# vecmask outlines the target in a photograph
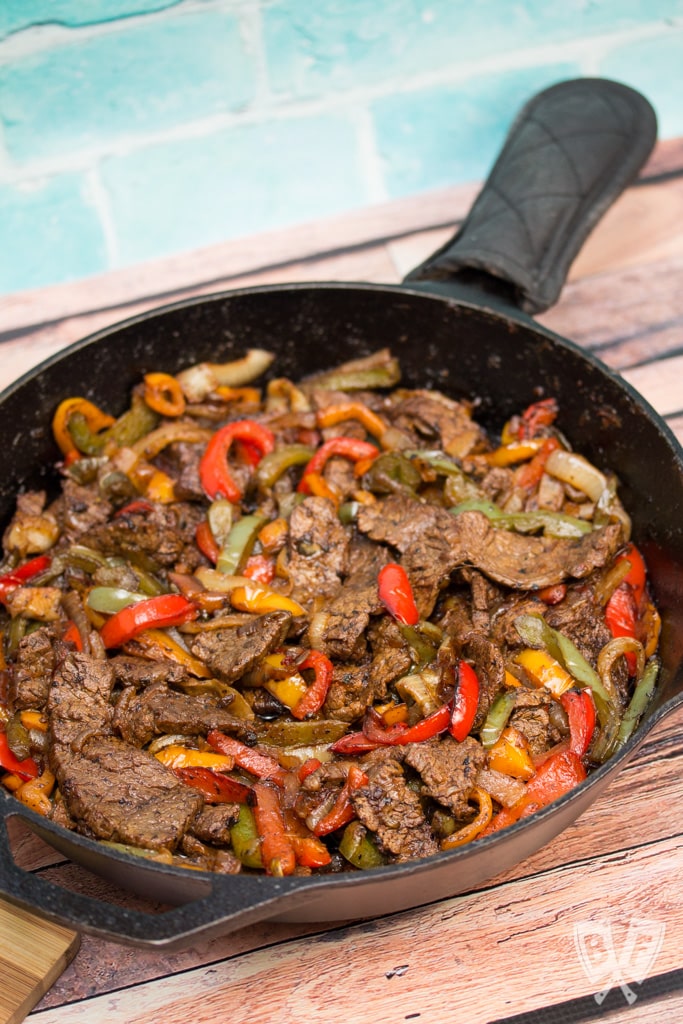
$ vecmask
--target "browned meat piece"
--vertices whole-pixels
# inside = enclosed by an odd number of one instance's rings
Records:
[[[375,699],[385,699],[388,685],[408,673],[413,662],[410,648],[400,631],[395,621],[387,617],[383,617],[378,622],[371,624],[368,635],[372,653],[372,660],[370,671]]]
[[[336,665],[334,671],[331,685],[325,701],[324,710],[326,716],[340,720],[350,722],[361,716],[374,699],[375,693],[369,664],[360,665]]]
[[[102,497],[96,485],[83,487],[67,477],[63,484],[62,493],[55,503],[53,508],[61,525],[64,536],[71,541],[78,539],[85,533],[104,525],[112,514],[113,508],[110,502]]]
[[[68,811],[78,829],[99,838],[151,849],[174,848],[203,805],[203,799],[200,794],[184,784],[152,755],[132,747],[115,737],[91,735],[77,752],[60,743],[51,750],[50,762]]]
[[[455,517],[445,510],[401,495],[392,495],[385,500],[359,510],[357,527],[375,540],[391,544],[404,554],[403,563],[415,590],[418,607],[424,616],[432,610],[424,607],[432,589],[458,565],[472,565],[499,584],[518,589],[537,589],[564,581],[568,577],[583,578],[596,568],[605,565],[615,553],[621,541],[620,524],[611,524],[577,538],[560,538],[525,536],[494,527],[483,513],[471,510]]]
[[[373,614],[379,614],[382,608],[378,595],[377,575],[386,558],[383,549],[376,549],[365,564],[347,578],[338,594],[328,604],[326,608],[313,616],[309,627],[307,643],[312,648],[319,650],[333,658],[359,660],[365,654],[366,644],[364,633]]]
[[[191,826],[191,832],[201,841],[218,845],[226,845],[230,843],[230,827],[237,819],[239,815],[239,804],[227,803],[204,806]]]
[[[256,664],[261,658],[281,645],[286,637],[292,617],[288,612],[276,611],[257,617],[237,627],[207,632],[197,635],[191,646],[192,653],[206,664],[209,669],[220,679],[229,683],[238,679]]]
[[[476,783],[477,772],[486,764],[486,751],[476,740],[469,736],[461,743],[447,735],[443,737],[408,745],[406,749],[405,762],[418,771],[423,780],[425,792],[435,800],[451,810],[456,818],[462,819],[471,816],[472,809],[468,803],[468,797]]]
[[[526,793],[526,786],[524,782],[498,771],[487,768],[481,768],[477,773],[475,781],[476,785],[487,792],[504,807],[511,807],[521,799]]]
[[[125,691],[116,705],[113,720],[113,727],[126,742],[134,746],[142,747],[159,734],[206,735],[210,730],[217,729],[250,741],[255,740],[255,734],[244,721],[233,716],[222,701],[208,696],[194,696],[172,691],[164,683],[154,683],[139,693],[130,688]]]
[[[550,626],[566,635],[578,648],[591,664],[595,666],[602,647],[612,639],[612,635],[604,620],[604,613],[596,601],[592,588],[588,586],[569,588],[564,601],[546,610],[545,618]]]
[[[552,699],[546,690],[531,690],[521,686],[516,692],[515,709],[510,717],[509,724],[519,730],[527,739],[532,756],[536,757],[545,752],[561,740],[563,736],[552,723],[549,712],[549,703]]]
[[[47,700],[55,664],[54,655],[54,647],[56,636],[54,629],[44,625],[21,640],[16,660],[10,671],[9,702],[11,710],[16,711],[26,709],[42,709]]]
[[[292,594],[293,598],[306,606],[317,597],[333,597],[340,589],[342,576],[346,572],[349,539],[346,531],[340,522],[332,502],[324,498],[312,496],[307,498],[293,510],[290,518],[288,574],[293,585]]]
[[[194,444],[187,442],[174,442],[166,447],[154,460],[155,464],[172,478],[174,482],[174,492],[177,498],[182,501],[203,500],[204,494],[199,477],[199,464],[205,446],[201,444]]]
[[[88,655],[70,651],[65,645],[58,643],[55,649],[56,668],[47,704],[49,725],[48,734],[52,748],[62,745],[75,749],[89,737],[110,734],[112,711],[110,697],[114,682],[114,673],[108,662],[95,659]]]
[[[464,652],[467,658],[471,659],[480,684],[480,691],[477,711],[473,725],[475,732],[483,725],[491,705],[497,694],[504,686],[505,674],[504,658],[500,649],[488,639],[487,635],[474,631],[464,638]]]
[[[182,530],[184,506],[153,504],[151,511],[140,509],[124,510],[109,522],[89,529],[81,538],[82,543],[89,545],[108,555],[119,555],[144,568],[153,569],[158,566],[171,567],[180,560],[185,544]]]
[[[438,392],[426,390],[399,391],[392,396],[390,416],[392,425],[413,438],[416,447],[436,447],[458,458],[463,458],[483,443],[485,436],[480,426],[474,422],[466,406]]]
[[[482,633],[487,633],[490,627],[491,615],[501,600],[501,591],[483,575],[475,570],[469,570],[472,601],[472,623],[475,630]]]
[[[398,862],[433,855],[439,848],[424,814],[419,796],[408,786],[401,765],[397,760],[390,759],[368,768],[369,783],[351,793],[351,798],[358,817],[365,826],[377,835],[383,848],[395,856]]]
[[[516,617],[526,614],[545,615],[548,608],[540,599],[527,594],[517,594],[510,597],[496,612],[493,618],[491,628],[491,640],[499,646],[521,646],[522,642],[514,624]]]
[[[473,629],[471,614],[471,603],[465,594],[452,594],[445,599],[443,612],[437,621],[446,636],[451,637],[459,643],[463,643],[465,638]]]
[[[59,527],[52,510],[45,510],[46,493],[42,491],[29,491],[18,495],[16,502],[16,511],[4,533],[2,541],[4,551],[23,558],[30,554],[37,554],[48,550],[59,536]]]
[[[118,655],[108,660],[114,670],[116,682],[125,687],[143,688],[155,683],[163,682],[169,685],[182,682],[186,677],[186,673],[182,666],[170,661],[154,661],[146,658],[129,655]]]

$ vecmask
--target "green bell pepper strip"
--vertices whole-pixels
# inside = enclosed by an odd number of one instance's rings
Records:
[[[254,815],[250,807],[245,804],[241,804],[237,821],[230,827],[230,834],[233,851],[239,860],[245,867],[253,869],[263,869],[263,864],[260,847],[260,838],[257,831]]]
[[[413,495],[422,482],[422,478],[420,472],[404,454],[399,452],[384,452],[377,457],[365,474],[364,479],[365,487],[376,494],[383,494],[400,493]]]
[[[507,724],[516,703],[516,689],[511,689],[500,692],[493,701],[480,732],[480,740],[485,749],[490,749],[496,743]]]
[[[95,611],[106,614],[113,614],[131,605],[147,599],[147,595],[139,593],[134,593],[119,587],[98,586],[93,588],[89,593],[87,599],[88,606]]]
[[[649,702],[652,696],[660,668],[660,661],[654,656],[648,662],[642,676],[636,685],[629,705],[622,718],[616,741],[616,749],[620,747],[629,739]]]
[[[256,514],[243,516],[230,530],[226,542],[220,551],[216,564],[216,570],[227,575],[238,575],[248,558],[254,546],[258,532],[267,521],[267,517]]]
[[[494,526],[522,533],[532,532],[542,529],[546,536],[577,538],[591,531],[593,526],[588,522],[562,513],[540,510],[532,512],[506,513],[493,503],[483,500],[474,499],[460,503],[449,511],[456,516],[466,511],[480,511],[488,517]]]
[[[315,449],[309,446],[301,444],[292,444],[278,449],[269,453],[262,458],[255,473],[255,482],[261,489],[270,489],[287,470],[293,466],[306,464],[314,457]]]
[[[385,863],[385,859],[370,837],[366,828],[358,821],[352,821],[345,829],[339,844],[339,851],[346,860],[355,867],[361,869],[369,869],[380,866]]]

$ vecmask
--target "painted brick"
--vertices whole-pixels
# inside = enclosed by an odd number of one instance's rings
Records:
[[[23,186],[0,185],[0,220],[3,242],[0,248],[0,292],[6,293],[84,277],[106,269],[106,255],[103,234],[96,212],[89,202],[85,186],[80,176],[68,174]]]
[[[298,97],[321,95],[341,89],[358,88],[398,76],[456,69],[459,63],[475,61],[528,48],[588,38],[591,34],[636,27],[671,15],[674,8],[681,8],[680,0],[652,0],[646,5],[638,0],[567,0],[561,4],[538,0],[506,4],[496,0],[389,0],[372,4],[364,0],[319,0],[313,5],[307,0],[276,0],[263,11],[264,33],[271,86],[276,93]]]
[[[355,159],[356,143],[354,126],[343,116],[330,115],[287,120],[245,126],[185,142],[166,143],[104,161],[102,171],[116,225],[121,264],[131,263],[303,221],[362,205],[368,201]]]
[[[0,115],[5,125],[5,142],[10,155],[17,161],[49,157],[71,150],[112,141],[123,135],[149,133],[220,112],[241,110],[249,103],[254,91],[254,73],[250,56],[246,53],[236,18],[228,12],[195,9],[185,14],[179,13],[156,21],[122,22],[122,28],[44,51],[0,67]]]
[[[465,181],[479,180],[486,175],[502,144],[510,124],[521,106],[537,91],[557,81],[578,76],[577,66],[568,64],[526,69],[501,75],[476,78],[456,87],[437,87],[392,96],[376,101],[371,107],[387,193],[393,198]]]
[[[601,62],[599,70],[601,75],[623,81],[643,92],[655,106],[658,118],[660,138],[670,138],[683,135],[683,106],[681,102],[683,70],[683,29],[671,27],[665,36],[631,43],[612,50]]]
[[[34,25],[57,24],[72,27],[98,23],[138,14],[149,13],[177,5],[183,0],[97,0],[83,3],[83,0],[2,0],[0,7],[0,40],[8,35]]]

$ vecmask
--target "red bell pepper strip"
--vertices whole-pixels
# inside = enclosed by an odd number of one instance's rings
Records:
[[[275,446],[275,439],[272,431],[252,420],[239,420],[227,424],[216,432],[210,440],[200,461],[199,474],[203,490],[211,501],[224,498],[236,504],[242,497],[241,490],[233,478],[228,467],[227,458],[229,450],[233,441],[243,441],[259,449],[262,456],[272,452]]]
[[[636,600],[632,589],[628,584],[622,583],[612,594],[605,608],[605,621],[613,637],[636,637],[637,613]],[[635,652],[627,652],[625,656],[627,661],[630,675],[635,675],[637,668],[637,658]]]
[[[596,720],[596,711],[590,689],[570,689],[561,694],[560,701],[568,717],[570,736],[569,749],[580,757],[585,756],[588,751],[594,732]]]
[[[30,757],[20,760],[15,756],[9,746],[6,733],[0,731],[0,766],[7,771],[15,774],[27,781],[35,778],[41,773],[38,764]]]
[[[646,581],[646,568],[644,560],[641,554],[633,544],[629,544],[626,549],[616,556],[614,563],[615,565],[627,560],[631,566],[628,572],[622,581],[622,585],[627,584],[632,590],[636,604],[636,608],[640,608],[645,591]]]
[[[4,601],[7,595],[17,588],[45,570],[51,565],[51,557],[47,555],[41,555],[32,559],[8,573],[0,576],[0,600]]]
[[[236,765],[260,779],[266,779],[280,786],[284,785],[286,775],[285,771],[275,759],[252,748],[247,746],[240,741],[217,730],[211,730],[206,737],[210,746],[220,753],[234,757]]]
[[[297,863],[302,866],[312,868],[318,868],[326,866],[331,863],[332,857],[326,846],[316,836],[304,837],[290,834],[289,839],[294,850]]]
[[[553,606],[562,602],[566,596],[567,590],[566,584],[562,583],[546,587],[536,592],[536,596],[547,605]]]
[[[453,700],[449,727],[449,732],[457,741],[462,742],[468,735],[472,727],[477,711],[479,699],[480,687],[478,678],[473,668],[467,662],[460,660],[458,667],[458,678]]]
[[[99,631],[105,648],[119,647],[146,629],[180,625],[196,618],[199,613],[196,604],[179,594],[163,594],[137,603],[124,608],[110,617]]]
[[[538,436],[542,427],[550,426],[555,420],[559,411],[557,401],[552,397],[530,404],[521,416],[517,437],[521,440],[527,440]]]
[[[530,491],[538,485],[543,475],[546,463],[551,453],[561,447],[557,438],[551,437],[546,439],[540,449],[529,462],[523,464],[515,471],[514,484]]]
[[[341,436],[333,438],[323,443],[306,466],[302,477],[297,489],[300,493],[310,493],[306,478],[311,473],[320,473],[331,456],[339,455],[356,462],[362,459],[375,458],[379,453],[377,447],[367,442],[354,438]]]
[[[77,651],[82,652],[84,648],[80,631],[73,620],[68,620],[63,635],[62,639],[66,642],[72,643],[75,647]]]
[[[319,758],[311,757],[301,764],[296,773],[298,781],[301,783],[311,774],[323,765]]]
[[[291,711],[292,715],[297,719],[301,720],[318,711],[322,706],[325,700],[332,680],[333,666],[329,658],[319,651],[311,650],[299,665],[298,670],[314,669],[315,678],[303,696]]]
[[[253,791],[251,787],[230,777],[202,766],[188,766],[173,769],[175,775],[181,779],[185,784],[197,790],[204,795],[206,802],[214,804],[223,802],[249,804],[253,802]]]
[[[389,727],[383,726],[381,716],[373,709],[369,709],[363,723],[363,732],[367,739],[378,745],[403,745],[411,743],[420,742],[438,735],[449,728],[451,717],[451,708],[450,703],[446,703],[413,726],[407,726],[403,723],[398,723]]]
[[[255,804],[253,810],[257,830],[261,840],[261,856],[267,874],[279,877],[293,874],[296,868],[296,858],[293,845],[285,829],[285,823],[277,792],[272,787],[258,782],[254,786]]]
[[[214,537],[209,524],[207,520],[202,520],[197,526],[195,530],[195,541],[202,554],[215,566],[220,554],[220,548]]]
[[[357,732],[348,733],[330,745],[330,749],[335,753],[342,755],[360,755],[376,749],[384,744],[369,739],[362,730]]]
[[[351,802],[351,792],[367,784],[369,780],[367,775],[357,765],[351,765],[345,782],[331,810],[317,824],[313,830],[316,836],[326,835],[347,824],[356,817],[355,811]]]
[[[138,498],[129,502],[117,510],[114,514],[113,518],[119,518],[130,514],[143,513],[149,513],[153,511],[154,505],[149,501],[142,498]]]
[[[261,554],[259,555],[253,555],[248,558],[245,566],[242,571],[242,575],[259,583],[267,585],[271,583],[275,577],[276,573],[276,564],[274,558]]]
[[[525,795],[510,808],[503,808],[493,819],[487,828],[481,833],[482,837],[506,827],[544,807],[579,785],[586,777],[587,773],[580,757],[572,750],[566,749],[552,755],[540,765],[532,779],[528,782]]]
[[[404,625],[416,625],[419,620],[419,614],[415,601],[410,581],[403,567],[396,563],[389,563],[380,570],[378,577],[378,590],[380,600],[395,620]]]

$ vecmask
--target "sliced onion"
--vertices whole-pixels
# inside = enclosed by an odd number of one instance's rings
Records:
[[[592,501],[597,502],[607,487],[607,478],[584,457],[573,452],[557,449],[550,454],[545,464],[545,469],[548,474],[580,490],[587,495]]]
[[[636,679],[640,679],[643,673],[645,662],[645,656],[643,646],[636,638],[623,636],[612,639],[600,651],[597,663],[598,672],[605,688],[614,691],[614,686],[611,675],[613,667],[618,658],[628,653],[635,652],[637,659],[637,666]]]
[[[238,387],[249,383],[268,369],[275,357],[272,353],[259,349],[249,349],[244,357],[222,364],[203,362],[187,368],[176,375],[185,395],[190,402],[201,402],[218,386]]]

